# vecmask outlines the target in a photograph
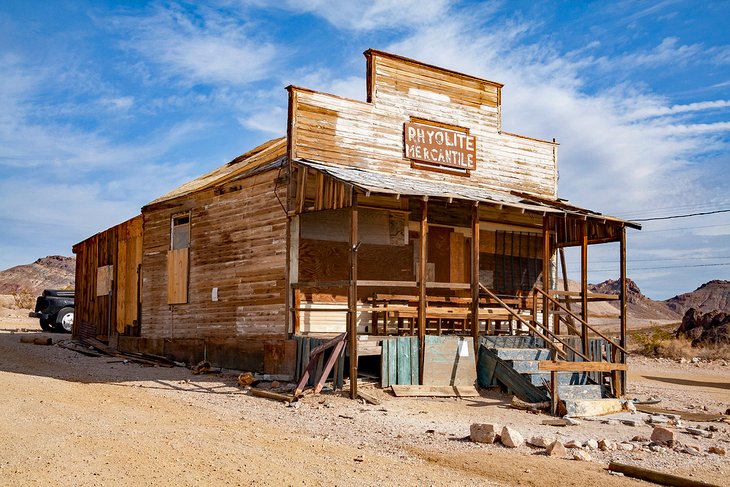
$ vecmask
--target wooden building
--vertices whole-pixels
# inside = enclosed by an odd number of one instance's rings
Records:
[[[205,358],[217,364],[279,374],[294,374],[297,357],[296,336],[325,337],[348,331],[350,375],[357,375],[358,353],[378,354],[384,339],[405,335],[419,337],[418,356],[422,366],[426,335],[452,335],[473,337],[498,333],[533,333],[552,341],[567,334],[578,338],[584,353],[588,348],[587,301],[613,297],[592,295],[587,290],[587,246],[598,243],[619,242],[622,283],[625,287],[625,228],[637,225],[571,205],[557,196],[557,143],[502,131],[500,84],[370,49],[367,53],[367,100],[362,102],[293,86],[288,87],[289,103],[287,137],[269,141],[213,171],[174,190],[143,207],[139,217],[77,244],[77,335],[84,328],[122,349],[168,355],[189,362]],[[582,247],[581,292],[555,289],[559,250],[570,245]],[[625,294],[621,292],[622,328],[619,349],[625,344]],[[582,304],[580,315],[570,310],[570,303]]]

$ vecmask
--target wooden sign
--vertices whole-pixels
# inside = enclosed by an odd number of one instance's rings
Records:
[[[417,161],[417,165],[463,173],[476,169],[476,142],[475,137],[470,135],[464,130],[458,130],[416,122],[404,122],[404,140],[405,156],[413,161]]]

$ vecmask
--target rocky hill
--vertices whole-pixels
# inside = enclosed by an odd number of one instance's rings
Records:
[[[75,278],[75,266],[76,258],[55,255],[41,258],[30,264],[16,266],[0,272],[0,294],[8,295],[15,293],[29,293],[36,296],[46,289],[73,289]]]
[[[629,314],[635,318],[658,319],[674,319],[681,320],[683,313],[679,312],[669,307],[665,301],[655,301],[645,296],[635,282],[627,278],[627,306]],[[620,290],[620,280],[609,280],[596,284],[589,285],[589,292],[605,294],[613,294],[618,295]],[[610,302],[610,305],[618,311],[619,302]]]
[[[724,280],[712,280],[702,285],[694,291],[682,294],[666,300],[665,302],[669,308],[678,313],[683,315],[690,307],[703,313],[707,313],[713,311],[721,311],[730,312],[730,281]]]

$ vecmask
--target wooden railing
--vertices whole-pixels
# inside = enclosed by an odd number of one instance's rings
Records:
[[[509,306],[500,299],[499,297],[480,282],[479,285],[481,290],[503,308],[515,319],[532,331],[536,335],[544,340],[546,345],[552,349],[556,355],[565,357],[566,353],[555,345],[555,341],[559,342],[566,348],[572,351],[586,361],[590,361],[588,357],[573,347],[549,330],[545,324],[539,323],[536,319],[531,323],[523,318]]]

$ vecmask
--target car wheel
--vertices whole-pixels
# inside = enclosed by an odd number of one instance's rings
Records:
[[[52,324],[54,322],[49,319],[42,319],[41,317],[40,321],[40,325],[43,331],[48,332],[54,331],[54,328]]]
[[[56,321],[56,331],[61,332],[71,333],[73,325],[74,317],[74,310],[71,308],[65,308],[59,311]]]

